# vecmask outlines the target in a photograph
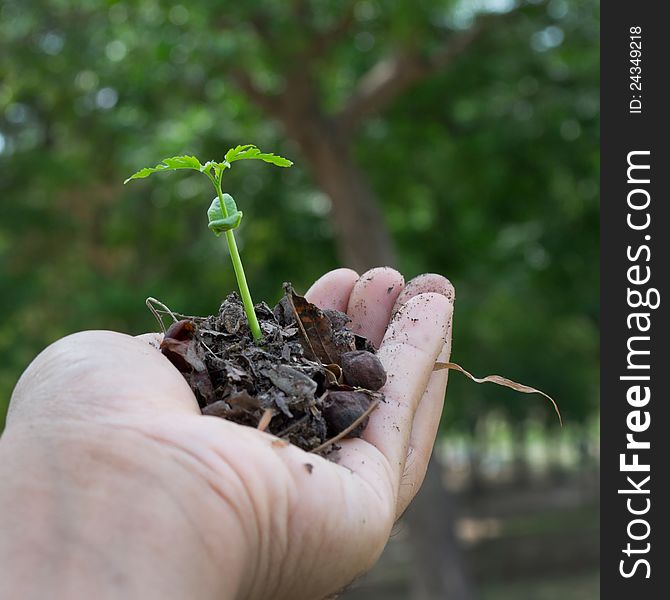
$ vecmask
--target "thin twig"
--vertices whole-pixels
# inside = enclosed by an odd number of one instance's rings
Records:
[[[154,305],[158,305],[159,307],[163,308],[163,314],[170,314],[175,322],[178,321],[173,312],[164,304],[158,300],[152,297],[147,297],[145,301],[146,305],[152,313],[158,322],[160,326],[162,333],[166,334],[166,328],[163,322],[161,315]]]
[[[271,408],[266,408],[256,428],[260,431],[265,431],[269,425],[272,419],[275,415],[275,411]]]
[[[220,357],[202,340],[200,340],[200,342],[213,357],[218,359]]]
[[[433,74],[443,71],[449,67],[478,41],[486,33],[497,25],[515,17],[521,10],[517,9],[502,13],[481,14],[469,29],[451,33],[448,38],[439,44],[436,50],[427,55],[412,48],[402,49],[394,55],[384,57],[369,69],[359,80],[352,94],[335,118],[340,127],[347,132],[352,132],[367,117],[380,112],[391,104],[396,97]]]
[[[165,315],[167,314],[171,316],[175,322],[179,320],[189,320],[199,322],[206,320],[206,317],[187,315],[173,311],[162,302],[152,297],[148,297],[145,301],[145,303],[154,315]],[[153,304],[157,305],[160,308],[156,308]],[[161,319],[157,317],[160,324]]]
[[[374,409],[378,406],[380,399],[376,398],[371,403],[369,407],[355,420],[346,428],[335,436],[329,440],[309,452],[313,453],[318,453],[336,443],[347,435],[352,431],[366,418],[371,414]]]
[[[297,428],[301,425],[308,420],[309,416],[310,415],[306,414],[298,420],[293,423],[280,432],[274,435],[279,438],[282,438]]]

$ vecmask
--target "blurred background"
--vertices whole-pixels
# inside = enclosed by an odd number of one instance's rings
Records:
[[[558,400],[566,426],[560,430],[551,407],[541,398],[472,382],[452,372],[441,438],[418,501],[398,525],[380,564],[343,598],[590,600],[598,597],[598,326],[599,26],[596,0],[517,1],[513,0],[285,0],[233,2],[140,0],[3,0],[0,11],[0,424],[16,379],[35,354],[56,338],[80,329],[105,328],[138,333],[157,327],[143,300],[151,295],[186,314],[210,314],[235,284],[223,244],[207,231],[205,211],[213,194],[208,181],[194,172],[160,176],[124,187],[123,179],[137,169],[178,153],[219,160],[228,147],[250,142],[295,160],[292,170],[243,163],[226,174],[225,184],[247,216],[237,236],[255,300],[277,301],[284,280],[303,291],[323,272],[344,264],[362,271],[376,264],[395,265],[408,279],[427,270],[447,275],[457,287],[453,359],[478,375],[498,373],[545,390]]]

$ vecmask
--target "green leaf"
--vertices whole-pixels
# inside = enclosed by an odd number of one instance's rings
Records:
[[[242,212],[238,210],[234,199],[228,194],[223,194],[224,208],[223,210],[218,196],[214,198],[207,212],[208,220],[208,227],[218,236],[227,231],[238,227],[243,216]]]
[[[180,169],[191,169],[204,172],[210,169],[212,165],[210,161],[203,166],[195,156],[178,156],[167,158],[154,167],[148,168],[144,168],[138,171],[125,180],[124,184],[133,179],[145,178],[154,173],[165,171],[172,171]]]
[[[225,160],[228,164],[238,160],[251,159],[256,159],[282,167],[289,167],[293,165],[293,162],[287,159],[272,153],[263,153],[259,148],[252,144],[245,145],[239,145],[234,148],[229,149],[225,156]]]

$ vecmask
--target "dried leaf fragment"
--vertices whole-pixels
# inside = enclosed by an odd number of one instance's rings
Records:
[[[293,313],[307,350],[311,353],[314,358],[325,364],[340,363],[340,357],[344,353],[355,349],[353,335],[351,340],[334,335],[333,324],[328,316],[316,306],[294,292],[290,286],[286,286],[286,299],[290,309]]]
[[[456,363],[446,362],[437,362],[434,367],[433,371],[445,369],[455,370],[460,372],[476,383],[480,384],[488,382],[507,387],[519,392],[530,394],[536,393],[541,395],[551,402],[558,417],[561,427],[563,424],[561,414],[557,404],[549,395],[538,389],[518,383],[507,378],[497,375],[491,375],[481,378],[476,377]]]

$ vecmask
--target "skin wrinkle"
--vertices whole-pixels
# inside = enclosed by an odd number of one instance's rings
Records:
[[[87,551],[87,556],[97,557],[100,564],[105,564],[112,567],[116,571],[117,575],[114,579],[117,585],[128,579],[122,576],[122,571],[117,564],[119,559],[107,561],[102,549],[99,545],[91,543],[82,536],[80,530],[72,525],[77,522],[78,515],[72,513],[71,507],[64,490],[58,486],[55,492],[55,496],[52,505],[54,509],[52,516],[47,522],[52,523],[64,547],[69,547],[73,550],[83,546]],[[50,555],[48,563],[55,572],[62,576],[76,573],[77,553],[62,551]],[[47,470],[56,473],[68,472],[62,468],[62,461],[58,460],[58,453],[47,451],[42,458],[49,463]],[[100,496],[88,488],[84,492],[90,496]],[[73,585],[73,579],[69,576],[66,581]],[[105,501],[104,497],[99,499]],[[128,590],[128,585],[124,586]]]
[[[261,557],[266,555],[270,557],[276,555],[267,551],[272,545],[272,541],[276,531],[282,529],[275,524],[283,519],[276,519],[276,506],[261,508],[254,501],[255,497],[273,498],[277,495],[272,493],[253,494],[250,475],[250,471],[246,469],[244,478],[238,474],[238,468],[227,461],[227,463],[236,474],[242,486],[247,499],[246,504],[250,506],[255,516],[254,522],[262,524],[256,528],[259,551],[254,553],[256,565],[255,572],[256,576],[251,584],[249,596],[260,597],[268,597],[266,593],[260,593],[264,590],[256,590],[255,585],[264,585],[266,590],[277,586],[270,586],[271,579],[269,575],[271,571],[269,563],[261,565],[260,561]],[[285,471],[292,472],[278,457],[272,461],[283,466]],[[290,513],[287,500],[287,507],[281,512],[285,514]],[[269,531],[267,538],[261,535],[261,531]],[[271,471],[277,473],[277,464]],[[219,449],[215,447],[215,452],[219,455]],[[288,517],[284,520],[288,522]]]
[[[390,514],[392,513],[392,504],[394,504],[393,479],[394,479],[393,470],[387,458],[378,448],[361,438],[349,440],[351,446],[356,445],[356,448],[352,448],[348,451],[360,452],[360,446],[365,447],[366,453],[364,455],[366,461],[372,460],[376,460],[377,465],[383,467],[385,472],[385,476],[374,482],[364,477],[357,471],[350,471],[351,476],[349,485],[353,485],[360,486],[366,487],[377,501],[380,507],[384,507],[388,503]],[[387,489],[384,494],[377,488],[376,484],[386,484]]]
[[[266,548],[275,548],[265,553],[271,558],[279,556],[285,563],[288,553],[288,530],[289,516],[292,512],[291,506],[294,502],[290,499],[291,493],[288,484],[281,485],[283,492],[267,493],[265,497],[282,500],[280,510],[277,509],[278,501],[266,507],[265,512],[268,518],[268,527],[264,528],[268,532]],[[274,585],[269,585],[273,582],[270,576],[272,570],[269,561],[266,567],[267,576],[257,578],[266,583],[266,589],[280,589],[282,571],[277,569]],[[275,461],[281,465],[284,472],[287,476],[281,481],[293,481],[293,471],[273,450],[271,445],[269,449]],[[283,538],[287,542],[277,551],[277,541]],[[271,472],[278,472],[276,468]],[[275,485],[273,489],[278,490]],[[260,597],[267,597],[266,594]]]
[[[289,543],[288,535],[284,535],[282,539],[284,539],[284,543],[280,550],[280,554],[281,558],[280,565],[278,572],[278,578],[277,589],[281,589],[284,587],[285,573],[289,572],[288,565],[290,563],[289,548]],[[296,512],[295,509],[287,509],[287,515],[286,532],[295,531],[293,524]],[[294,490],[299,489],[299,484],[297,479],[298,475],[294,469],[287,468],[290,481]],[[282,458],[282,448],[275,448],[271,446],[280,459]],[[297,547],[302,544],[296,543]],[[287,491],[287,496],[290,495]]]
[[[296,514],[296,500],[295,496],[300,494],[301,483],[299,478],[305,476],[304,470],[298,464],[287,464],[285,449],[275,448],[271,444],[270,448],[283,466],[286,475],[282,498],[284,502],[284,508],[281,512],[286,516],[279,519],[273,518],[273,533],[279,532],[273,536],[273,540],[283,540],[277,555],[281,557],[280,567],[277,571],[277,580],[275,589],[284,589],[285,574],[289,571],[288,566],[291,562],[291,547],[295,545],[289,538],[288,532],[295,531],[293,524]],[[275,515],[274,507],[270,507],[270,514]]]
[[[332,513],[328,513],[328,519],[321,521],[319,530],[310,529],[307,534],[317,540],[314,551],[303,555],[301,560],[307,562],[310,566],[309,571],[314,571],[317,564],[318,556],[326,554],[327,550],[325,546],[327,538],[327,531],[332,530],[333,524],[332,519],[334,518]],[[343,490],[344,480],[340,479],[337,484],[339,500],[344,497]],[[342,502],[337,502],[337,506],[341,506]],[[330,500],[333,501],[332,495]]]
[[[305,535],[304,528],[292,529],[290,525],[296,515],[294,509],[287,510],[287,522],[289,529],[293,531],[294,537],[289,541],[287,535],[284,552],[280,553],[281,560],[277,576],[276,585],[266,588],[266,594],[259,597],[266,598],[275,598],[276,596],[269,594],[269,591],[274,592],[280,589],[286,589],[283,598],[291,598],[292,590],[283,588],[286,573],[290,573],[295,567],[294,563],[308,563],[316,557],[319,553],[313,551],[306,555],[293,555],[288,549],[289,544],[294,547],[302,547],[301,542]],[[295,471],[286,465],[289,475],[290,481],[294,483],[295,489],[299,489]],[[324,536],[318,534],[317,539],[321,542]],[[308,535],[313,531],[307,530]],[[294,534],[298,534],[300,539]]]
[[[189,464],[189,468],[184,469],[187,475],[197,475],[198,479],[215,494],[220,501],[232,511],[240,525],[250,522],[256,524],[256,519],[249,520],[241,511],[240,506],[225,493],[224,486],[216,485],[215,481],[222,478],[223,464],[238,482],[249,500],[251,496],[245,486],[243,480],[225,457],[217,456],[222,462],[216,467],[209,464],[201,454],[192,451],[181,444],[176,443],[166,437],[144,429],[140,426],[136,427],[129,424],[119,425],[119,427],[138,434],[143,438],[158,445],[161,449],[171,452],[181,465]],[[216,550],[212,543],[207,541],[198,520],[193,521],[189,516],[188,520],[197,532],[198,537],[202,542],[207,554],[214,558],[216,554]],[[247,532],[246,537],[249,550],[254,547],[252,540],[259,537],[258,530],[256,530],[255,538]],[[161,487],[168,491],[166,484],[162,482]],[[197,465],[197,471],[191,467]],[[176,503],[182,508],[182,503]],[[212,476],[206,475],[208,471]],[[246,505],[252,505],[249,501]]]
[[[82,536],[82,518],[87,518],[86,514],[76,513],[66,517],[61,516],[49,519],[55,528],[61,541],[60,551],[49,558],[45,564],[51,565],[60,576],[70,573],[76,573],[80,571],[78,564],[81,554],[81,548],[85,549],[83,555],[87,557],[98,556],[98,563],[106,566],[99,571],[116,582],[118,588],[119,582],[126,581],[125,589],[130,589],[132,581],[128,577],[126,571],[118,567],[117,563],[120,557],[119,553],[103,552],[107,546],[94,543]],[[84,505],[88,507],[96,506],[96,513],[105,512],[102,508],[108,505],[113,508],[115,499],[97,486],[93,488],[89,486],[81,489],[82,493],[92,499]],[[67,481],[84,469],[68,470],[67,454],[46,467],[47,472],[55,473],[55,480]],[[95,452],[95,445],[84,455],[78,454],[78,457],[99,465],[109,473],[109,453]],[[126,465],[137,463],[123,454],[116,453],[113,457],[114,471],[124,478],[131,472],[136,472],[136,468],[130,470]],[[61,510],[70,508],[69,496],[63,496],[60,501],[57,497],[52,503]],[[53,461],[55,457],[59,457],[58,453],[51,452],[48,445],[43,453],[45,460]],[[150,471],[144,471],[142,476],[160,484],[161,480]],[[69,546],[78,552],[65,552],[63,546]],[[71,584],[76,586],[76,577],[67,579]],[[68,561],[58,566],[54,561],[63,560]],[[101,472],[94,467],[92,472]],[[109,573],[109,568],[113,569],[114,573]],[[77,451],[74,446],[71,451]],[[51,443],[52,439],[47,438]],[[66,477],[61,477],[61,473]]]
[[[153,477],[152,479],[157,485],[161,489],[166,492],[165,497],[169,499],[173,506],[177,509],[177,513],[182,517],[189,527],[189,531],[194,532],[207,552],[210,550],[201,529],[189,513],[183,503],[178,500],[164,481],[157,477]],[[132,578],[130,578],[127,569],[116,568],[117,577],[132,585]],[[106,564],[113,564],[114,558],[113,553],[108,553]],[[160,546],[156,545],[156,551],[160,551]],[[90,550],[91,546],[89,543],[88,547]],[[143,520],[142,525],[146,524]],[[103,557],[106,555],[100,553]],[[116,558],[118,561],[118,552]]]
[[[346,506],[347,520],[353,523],[356,521],[356,516],[360,511],[355,509],[359,507],[352,507],[351,502],[355,495],[346,491],[346,488],[355,485],[354,480],[349,478],[347,479],[340,479],[339,490],[340,498],[339,506]],[[357,578],[369,569],[369,565],[361,565],[361,570],[354,576]],[[378,539],[382,539],[377,535],[372,535],[371,538]],[[369,498],[369,493],[362,497],[365,499]],[[335,518],[334,514],[329,515],[331,519]],[[385,543],[381,545],[382,550]],[[334,523],[335,527],[338,523]],[[359,529],[358,533],[361,535]],[[363,511],[364,513],[368,511]]]
[[[356,473],[350,473],[348,470],[347,474],[352,476],[338,479],[338,487],[337,500],[332,493],[329,496],[329,500],[332,504],[341,505],[345,502],[349,503],[353,490],[346,491],[350,486],[355,488],[363,481],[365,486],[371,491],[363,497],[370,497],[375,499],[375,503],[384,501],[383,497],[380,496],[378,490],[368,481],[361,477]],[[320,523],[324,530],[311,530],[302,528],[297,531],[300,533],[305,531],[307,535],[316,540],[316,545],[320,548],[315,552],[310,552],[307,556],[297,557],[298,560],[304,563],[315,565],[319,553],[324,553],[327,551],[322,545],[325,540],[325,534],[328,530],[338,526],[339,521],[329,521],[336,518],[336,514],[328,514],[329,522]],[[314,472],[320,467],[324,468],[338,469],[346,467],[330,463],[331,464],[317,465]],[[283,597],[289,598],[293,597],[290,593]],[[379,540],[379,536],[375,534],[375,537]],[[298,541],[294,544],[299,546]],[[355,497],[360,497],[357,493]],[[359,440],[350,440],[356,442]]]
[[[383,496],[380,495],[379,491],[366,480],[361,478],[357,473],[353,473],[354,477],[359,480],[357,484],[360,484],[360,482],[364,482],[365,486],[369,488],[378,501],[383,502]],[[290,470],[291,474],[295,476],[295,472],[292,470]],[[323,536],[319,534],[318,539],[321,540]],[[376,448],[375,451],[378,454],[380,454]],[[330,467],[332,465],[322,465]],[[383,463],[387,465],[386,461]],[[339,484],[343,483],[341,480]],[[389,469],[388,465],[386,469]]]
[[[99,564],[105,565],[106,569],[113,568],[113,573],[107,573],[108,578],[112,581],[115,588],[115,592],[122,596],[128,593],[132,587],[132,579],[128,575],[127,571],[120,566],[118,555],[111,550],[104,552],[106,547],[91,543],[79,536],[72,535],[69,531],[61,531],[62,546],[59,553],[66,557],[66,565],[55,569],[61,574],[78,573],[77,562],[77,551],[83,548],[87,557],[96,557]],[[71,586],[76,588],[77,583],[76,578],[69,577],[68,582]],[[64,549],[68,546],[73,550],[68,552]],[[69,593],[65,596],[77,596],[73,593]],[[54,556],[48,558],[53,561]]]
[[[279,552],[280,559],[277,577],[277,589],[282,589],[285,585],[285,573],[289,572],[288,563],[289,565],[289,548],[288,535],[284,535],[284,542],[281,546]],[[293,511],[288,511],[287,520],[287,530],[292,531]]]
[[[252,491],[251,480],[248,476],[250,470],[246,470],[248,481],[244,480],[245,491],[256,515],[257,522],[265,522],[269,526],[263,526],[258,529],[269,531],[268,540],[260,539],[258,556],[267,555],[271,557],[276,556],[276,554],[264,551],[273,546],[273,539],[280,536],[275,534],[282,531],[281,522],[288,524],[288,516],[291,512],[290,507],[295,501],[288,498],[292,495],[290,486],[282,486],[286,492],[282,494],[285,498],[284,509],[278,512],[276,504],[263,509],[251,503],[255,495]],[[261,436],[268,438],[270,445],[263,447],[263,455],[258,460],[262,463],[266,461],[268,456],[275,466],[270,470],[277,474],[279,465],[288,476],[289,481],[293,476],[294,471],[277,453],[270,443],[278,438],[255,430],[243,431],[253,437]],[[270,569],[269,565],[257,565],[257,573],[266,573],[265,575],[257,576],[255,581],[262,582],[269,589],[276,586],[270,586],[271,580],[269,575]],[[256,495],[268,498],[275,498],[279,494],[270,492]],[[287,515],[278,519],[277,513]],[[268,519],[262,518],[263,514],[267,515]],[[289,546],[287,538],[285,547]],[[263,488],[266,482],[261,482]],[[284,527],[284,534],[287,528]],[[260,595],[261,598],[267,595]]]
[[[174,492],[174,489],[167,485],[167,483],[158,478],[158,485],[172,501],[181,512],[182,515],[195,533],[206,553],[215,564],[216,549],[202,530],[202,524],[200,520],[193,517],[185,504],[177,496]],[[171,453],[173,458],[184,467],[186,472],[190,475],[194,473],[186,466],[185,455],[192,459],[191,454],[178,447],[165,448]],[[209,486],[217,495],[222,500],[222,495],[211,483]],[[232,502],[224,500],[227,505],[231,507]]]
[[[90,549],[94,547],[83,538],[72,524],[77,522],[79,515],[73,514],[66,496],[61,493],[60,500],[57,496],[52,504],[62,514],[48,519],[60,533],[60,537],[73,547],[82,542]],[[43,453],[42,459],[49,462],[47,471],[68,475],[68,464],[64,465],[57,452],[49,451]],[[108,503],[108,498],[101,496],[97,490],[85,487],[83,493],[102,502]],[[62,560],[68,560],[72,561],[73,555],[65,553],[60,553],[54,558]],[[73,572],[73,568],[66,563],[57,571],[61,573]],[[88,453],[86,460],[96,462],[94,454]],[[60,492],[62,488],[56,486],[55,493]],[[46,437],[46,442],[53,442],[52,438]],[[96,550],[95,555],[99,554],[100,550]],[[110,560],[109,565],[115,564]]]
[[[415,453],[415,448],[409,443],[405,464],[405,468],[401,480],[401,485],[403,485],[403,480],[406,480],[410,471],[414,467],[415,461],[414,455]],[[405,483],[405,485],[410,485],[414,486],[414,483]]]
[[[254,571],[257,575],[255,579],[247,583],[245,587],[249,590],[250,595],[255,591],[255,587],[259,580],[265,580],[263,571],[267,569],[266,565],[261,565],[262,556],[266,547],[266,542],[262,533],[265,528],[265,520],[254,498],[248,477],[244,477],[239,473],[238,468],[229,463],[227,463],[236,476],[240,485],[244,498],[242,504],[248,507],[252,515],[251,519],[253,524],[255,544],[250,547],[256,550],[251,550],[252,560],[255,566]],[[220,454],[219,449],[215,448],[214,450],[216,454]],[[220,457],[225,460],[223,456]]]
[[[225,495],[220,486],[215,486],[209,478],[201,472],[203,467],[210,471],[210,467],[195,454],[181,446],[172,444],[167,440],[150,432],[128,425],[127,429],[136,433],[151,443],[157,444],[161,451],[169,453],[171,459],[175,460],[184,468],[184,472],[189,476],[195,475],[208,487],[235,513],[237,509],[234,502]],[[214,563],[216,550],[202,529],[202,523],[191,515],[185,504],[177,498],[173,488],[169,487],[161,478],[153,477],[152,480],[157,483],[179,510],[186,521],[190,526],[190,530],[195,532],[203,547]],[[201,468],[194,469],[194,463]],[[238,514],[238,520],[242,521]]]
[[[391,483],[393,480],[393,470],[386,456],[375,446],[362,438],[358,440],[351,440],[351,443],[363,443],[368,447],[367,452],[374,452],[374,455],[377,459],[377,463],[384,468],[386,477],[383,479],[389,483],[388,487],[387,494],[383,495],[371,482],[364,478],[357,472],[350,469],[351,474],[362,484],[366,487],[368,487],[377,498],[381,504],[383,504],[385,495],[388,499],[388,492],[393,493],[393,486]],[[366,456],[367,461],[370,457]]]
[[[320,521],[318,529],[314,528],[308,520],[303,519],[303,525],[300,529],[301,534],[305,537],[313,538],[316,542],[315,550],[302,555],[296,559],[300,562],[304,562],[310,565],[309,571],[314,571],[316,567],[319,555],[324,555],[329,551],[324,546],[328,538],[327,534],[329,530],[333,530],[333,527],[337,527],[338,523],[332,521],[336,517],[334,513],[329,512],[326,519]],[[329,494],[328,502],[340,507],[346,497],[344,491],[344,487],[346,483],[346,478],[342,477],[337,477],[337,490],[336,494]],[[338,465],[326,465],[329,469]]]

